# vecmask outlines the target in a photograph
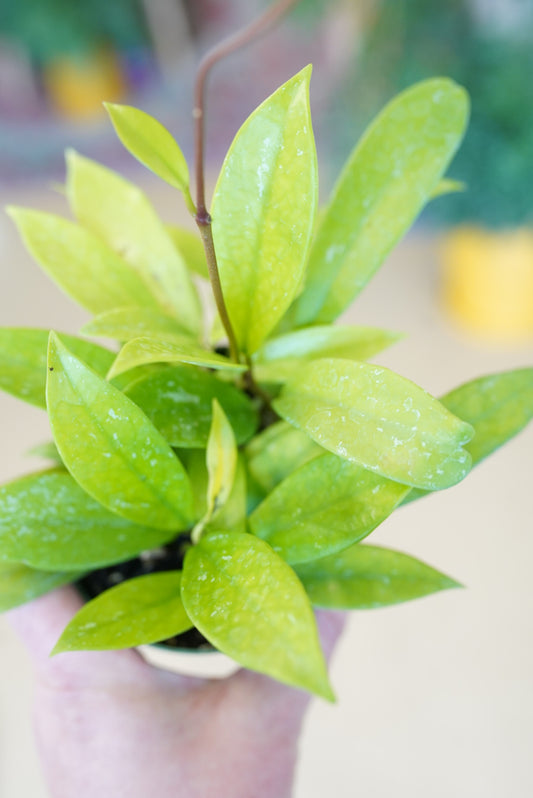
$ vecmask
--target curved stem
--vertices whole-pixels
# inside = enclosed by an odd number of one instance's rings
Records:
[[[193,115],[195,126],[195,165],[196,187],[196,206],[195,219],[200,230],[205,249],[210,279],[218,311],[228,338],[231,356],[235,361],[239,361],[239,349],[226,307],[221,286],[211,227],[211,218],[207,210],[205,194],[205,99],[207,79],[211,70],[220,60],[251,43],[266,32],[300,0],[278,0],[253,22],[209,51],[199,65],[195,82]]]

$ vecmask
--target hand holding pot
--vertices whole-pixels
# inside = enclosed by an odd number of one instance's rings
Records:
[[[152,794],[162,798],[204,798],[214,795],[248,798],[283,798],[291,795],[298,739],[309,696],[254,672],[242,670],[226,680],[199,680],[159,671],[146,664],[135,651],[81,652],[49,658],[49,653],[64,626],[80,607],[81,600],[72,588],[62,588],[10,613],[12,624],[28,648],[36,675],[35,714],[37,741],[51,798],[91,798],[95,795],[142,798]],[[338,613],[320,613],[318,619],[324,650],[330,655],[344,623]]]

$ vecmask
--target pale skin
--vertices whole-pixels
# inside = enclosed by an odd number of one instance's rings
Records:
[[[71,653],[48,657],[60,633],[82,602],[73,588],[63,588],[9,613],[11,623],[26,645],[35,671],[35,724],[38,747],[51,798],[93,798],[97,796],[119,798],[268,798],[290,798],[298,752],[298,738],[310,696],[254,672],[243,670],[224,680],[199,680],[171,674],[148,666],[135,651]],[[341,614],[329,612],[316,615],[326,657],[330,655],[344,625]]]

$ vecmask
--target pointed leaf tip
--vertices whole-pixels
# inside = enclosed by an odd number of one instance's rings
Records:
[[[144,165],[168,183],[188,194],[189,190],[189,171],[184,155],[171,134],[160,122],[146,112],[131,106],[111,103],[104,103],[116,132],[121,141],[131,154]]]

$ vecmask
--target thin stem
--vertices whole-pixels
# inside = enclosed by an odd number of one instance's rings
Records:
[[[229,341],[231,356],[235,361],[239,361],[239,349],[226,307],[221,286],[211,227],[211,218],[207,210],[205,194],[205,99],[207,79],[211,70],[220,60],[251,43],[266,32],[300,0],[278,0],[258,18],[240,31],[230,37],[208,52],[199,65],[195,83],[193,116],[195,125],[195,164],[196,186],[196,208],[195,219],[199,227],[205,250],[211,283],[218,311]]]

